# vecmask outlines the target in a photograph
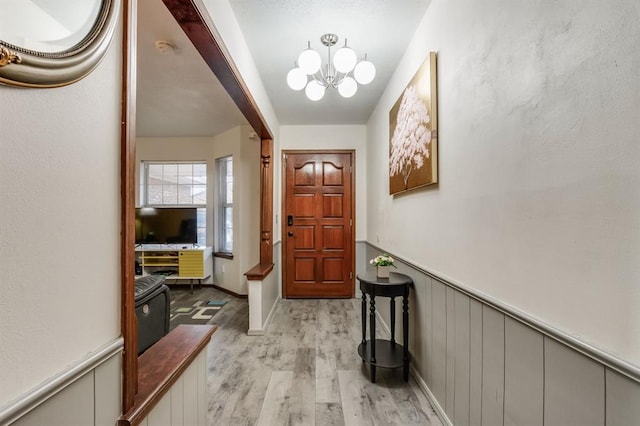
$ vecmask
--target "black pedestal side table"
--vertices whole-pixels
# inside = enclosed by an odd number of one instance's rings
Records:
[[[376,367],[391,368],[403,367],[404,380],[408,382],[409,374],[409,363],[408,336],[409,332],[408,313],[408,299],[410,287],[413,283],[412,279],[408,276],[400,273],[390,272],[389,278],[378,278],[375,271],[357,275],[362,293],[362,341],[358,348],[358,352],[363,361],[370,365],[370,374],[371,382],[375,384],[376,376]],[[376,315],[375,296],[390,297],[390,318],[391,340],[376,339]],[[403,297],[403,345],[398,345],[395,340],[395,297]],[[366,341],[366,318],[367,314],[366,303],[366,296],[369,295],[370,301],[369,315],[370,319],[370,339]]]

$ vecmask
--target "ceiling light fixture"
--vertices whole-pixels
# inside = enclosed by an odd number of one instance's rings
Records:
[[[290,88],[297,91],[304,89],[307,97],[311,100],[316,101],[322,99],[328,86],[337,89],[340,95],[346,98],[350,98],[357,92],[358,84],[365,85],[371,82],[375,78],[376,70],[374,64],[367,60],[367,54],[359,63],[355,52],[347,46],[346,38],[344,47],[337,49],[331,61],[331,47],[337,43],[339,38],[334,34],[324,34],[320,39],[321,43],[328,48],[327,63],[323,68],[320,54],[311,48],[308,41],[308,48],[300,54],[295,67],[287,73],[287,82]],[[311,76],[310,81],[307,76]]]

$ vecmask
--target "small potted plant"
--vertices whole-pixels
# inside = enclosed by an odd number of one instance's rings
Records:
[[[395,259],[386,253],[382,254],[370,260],[370,264],[377,267],[377,278],[389,278],[389,271],[391,266],[398,268],[394,264]]]

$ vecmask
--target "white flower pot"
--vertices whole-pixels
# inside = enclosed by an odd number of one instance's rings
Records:
[[[389,278],[389,276],[390,266],[377,266],[377,277],[380,278]]]

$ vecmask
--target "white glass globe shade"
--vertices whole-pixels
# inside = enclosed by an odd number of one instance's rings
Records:
[[[333,59],[334,65],[337,71],[343,73],[347,73],[351,71],[355,66],[357,61],[357,57],[354,51],[350,48],[345,46],[336,51]]]
[[[357,84],[354,79],[350,77],[346,77],[338,86],[338,91],[341,96],[345,98],[349,98],[353,96],[357,91]]]
[[[376,70],[374,64],[367,60],[363,60],[357,64],[354,70],[354,76],[357,82],[361,84],[365,85],[369,83],[374,79],[376,74]]]
[[[307,75],[311,75],[315,73],[320,69],[321,63],[321,58],[319,54],[314,50],[310,49],[306,49],[299,55],[298,60],[298,65],[301,70]]]
[[[312,80],[306,85],[305,93],[308,98],[313,101],[317,101],[323,98],[325,91],[325,87],[316,81]]]
[[[307,83],[307,75],[299,68],[297,67],[290,70],[287,75],[287,83],[291,89],[298,91],[304,89]]]

